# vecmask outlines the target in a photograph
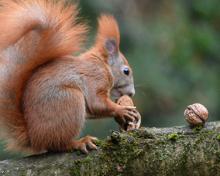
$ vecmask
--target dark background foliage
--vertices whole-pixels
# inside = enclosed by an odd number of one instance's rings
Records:
[[[87,22],[91,28],[89,38],[88,47],[92,44],[96,30],[97,20],[98,16],[102,13],[109,13],[114,15],[118,21],[121,33],[121,50],[126,56],[134,72],[136,90],[136,94],[134,98],[136,105],[142,116],[143,126],[152,126],[159,127],[181,125],[185,124],[183,114],[183,112],[188,104],[199,102],[203,104],[209,109],[210,117],[210,121],[217,120],[220,118],[220,81],[219,77],[220,71],[220,38],[219,34],[220,28],[220,0],[172,0],[170,1],[162,0],[81,0],[79,1],[81,12],[82,20]],[[97,136],[101,138],[105,137],[114,129],[118,129],[117,124],[111,119],[87,121],[81,136],[88,134]],[[7,153],[1,153],[0,158],[8,158],[12,156]]]

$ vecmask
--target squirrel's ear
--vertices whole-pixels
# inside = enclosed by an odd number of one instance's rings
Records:
[[[118,51],[118,49],[116,41],[113,39],[107,39],[105,42],[105,46],[104,46],[106,50],[108,53],[108,54],[113,55],[117,53]]]
[[[119,50],[120,39],[120,35],[118,25],[114,17],[110,15],[101,15],[101,16],[98,21],[98,32],[96,40],[96,46],[100,49],[102,50],[103,54],[112,55],[112,54],[116,54]]]

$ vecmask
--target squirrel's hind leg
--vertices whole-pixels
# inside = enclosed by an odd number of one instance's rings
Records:
[[[73,149],[78,149],[82,148],[83,142],[87,144],[92,146],[91,142],[89,142],[89,139],[85,140],[73,141],[73,138],[78,136],[84,124],[85,120],[86,113],[85,106],[85,102],[83,94],[78,88],[72,87],[68,88],[64,87],[56,90],[54,88],[53,93],[50,94],[50,91],[46,89],[39,91],[28,91],[28,93],[33,92],[35,93],[31,95],[29,94],[26,95],[25,104],[25,118],[27,121],[28,136],[29,136],[31,146],[34,150],[39,151],[69,151]]]

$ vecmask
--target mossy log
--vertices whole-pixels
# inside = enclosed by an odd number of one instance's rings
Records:
[[[81,176],[86,175],[97,176],[115,176],[113,175],[138,176],[146,175],[163,176],[165,175],[170,176],[200,176],[215,176],[220,175],[220,122],[211,122],[206,124],[204,128],[200,127],[195,128],[185,127],[161,128],[144,128],[134,131],[125,133],[113,132],[106,140],[98,142],[99,149],[90,153],[89,155],[80,154],[79,152],[67,153],[56,153],[45,154],[37,156],[33,156],[17,160],[8,160],[0,162],[0,175],[5,176],[54,176],[58,175],[67,176],[77,175]]]

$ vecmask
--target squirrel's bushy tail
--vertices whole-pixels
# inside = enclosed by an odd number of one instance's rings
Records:
[[[62,56],[69,55],[75,52],[79,51],[80,45],[85,38],[86,26],[77,23],[78,10],[76,5],[71,5],[62,0],[1,0],[0,3],[0,135],[6,139],[8,143],[8,148],[18,149],[28,147],[29,143],[26,124],[22,110],[22,94],[27,81],[31,76],[35,69],[46,63],[58,58],[62,59]]]

